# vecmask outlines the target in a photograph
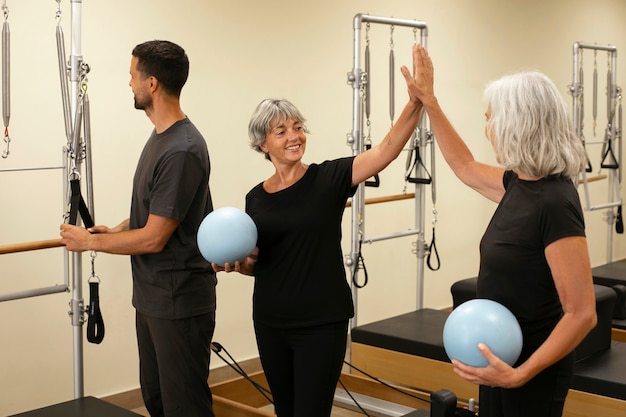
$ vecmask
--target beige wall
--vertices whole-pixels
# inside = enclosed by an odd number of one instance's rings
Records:
[[[351,130],[352,104],[346,73],[352,70],[352,16],[359,13],[427,21],[429,29],[429,46],[436,68],[436,88],[442,105],[478,159],[492,162],[492,153],[483,133],[485,110],[481,91],[488,81],[506,73],[530,68],[542,70],[554,80],[570,103],[567,86],[572,82],[572,44],[577,41],[626,47],[626,2],[621,0],[519,1],[486,0],[304,1],[161,0],[83,1],[82,52],[91,69],[89,79],[97,224],[115,225],[128,215],[131,181],[137,158],[152,127],[146,115],[133,109],[128,73],[131,48],[141,41],[158,38],[180,42],[191,58],[191,75],[182,97],[182,107],[207,138],[212,160],[212,187],[215,206],[243,206],[245,192],[271,173],[271,165],[247,146],[246,125],[254,106],[267,96],[288,97],[305,113],[311,130],[305,161],[316,162],[350,154],[345,135]],[[0,168],[59,165],[65,140],[57,67],[53,1],[10,0],[12,99],[10,129],[12,140],[10,158],[0,161]],[[0,416],[73,399],[72,328],[67,314],[70,293],[0,303]],[[451,304],[450,284],[477,273],[479,240],[495,206],[461,185],[438,155],[436,168],[437,192],[437,245],[442,265],[439,272],[425,271],[424,307],[442,308]],[[101,345],[84,344],[85,395],[102,396],[138,387],[129,258],[99,253],[95,270],[102,280],[101,300],[107,335]],[[62,212],[62,177],[56,170],[0,174],[1,195],[0,244],[56,238]],[[410,237],[363,246],[370,283],[359,292],[358,315],[360,324],[415,310],[417,262]],[[239,361],[257,356],[251,321],[252,278],[232,274],[219,276],[216,339]],[[56,284],[63,281],[62,248],[0,257],[0,293]],[[387,65],[389,28],[374,25],[371,30],[373,66],[372,140],[379,141],[389,127]],[[412,228],[415,222],[414,203],[407,201],[367,207],[366,232],[371,235]],[[607,262],[607,227],[601,211],[585,213],[593,265]],[[367,189],[367,197],[403,193],[403,157],[381,175],[381,189]],[[409,64],[412,33],[397,27],[394,34],[396,64]],[[400,113],[405,97],[402,77],[396,72],[396,116]],[[613,260],[626,257],[624,235],[617,235],[613,247]],[[68,46],[70,37],[70,1],[63,1],[63,26]],[[426,195],[426,241],[431,241],[431,194]],[[591,188],[598,199],[606,198],[606,184],[598,183]],[[618,62],[618,84],[626,83],[626,62]],[[346,211],[344,249],[349,249],[350,212]],[[600,111],[599,134],[605,128],[606,116]],[[89,275],[89,256],[84,256],[85,280]],[[212,366],[224,365],[216,357]]]

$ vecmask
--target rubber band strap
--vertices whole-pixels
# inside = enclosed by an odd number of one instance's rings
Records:
[[[435,229],[433,226],[432,233],[432,238],[431,242],[429,246],[429,250],[427,258],[427,266],[428,266],[430,270],[435,271],[439,270],[441,265],[440,259],[438,253],[435,242]],[[431,256],[434,254],[436,258],[437,266],[433,267],[431,263]]]
[[[88,313],[87,334],[87,339],[90,343],[99,344],[102,342],[105,332],[105,328],[103,319],[100,308],[99,297],[99,282],[95,281],[89,282],[90,290],[90,301]]]

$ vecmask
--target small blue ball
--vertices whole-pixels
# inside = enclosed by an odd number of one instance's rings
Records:
[[[488,367],[488,361],[480,352],[477,347],[479,343],[484,343],[498,357],[511,366],[517,361],[522,350],[523,338],[520,326],[515,316],[505,307],[499,303],[488,299],[472,299],[460,305],[451,312],[444,325],[443,334],[444,348],[449,358],[458,360],[463,363],[475,367]]]
[[[197,234],[197,243],[201,254],[207,261],[222,266],[227,262],[233,265],[235,261],[243,261],[256,248],[257,238],[257,229],[255,223],[249,215],[240,209],[232,207],[223,207],[213,211],[204,218],[199,227]]]

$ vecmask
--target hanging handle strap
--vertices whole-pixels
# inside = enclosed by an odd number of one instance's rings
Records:
[[[427,259],[427,266],[428,266],[430,270],[435,271],[439,270],[441,265],[440,259],[438,253],[435,241],[435,228],[433,225],[432,232],[432,239],[430,244],[429,247]],[[431,256],[434,254],[436,261],[436,266],[434,266],[431,262]]]
[[[70,179],[71,194],[69,212],[69,224],[76,225],[78,213],[80,213],[83,223],[86,228],[90,228],[94,226],[94,222],[87,206],[81,194],[80,183],[79,179]]]
[[[90,343],[99,344],[102,342],[105,332],[105,328],[103,319],[100,308],[99,297],[99,281],[89,281],[90,291],[90,301],[88,313],[87,334],[87,339]]]

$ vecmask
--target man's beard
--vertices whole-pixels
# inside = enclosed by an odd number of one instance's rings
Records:
[[[135,109],[142,110],[146,110],[151,107],[152,107],[152,103],[153,104],[151,99],[144,100],[142,101],[138,100],[136,96],[134,98],[134,105]]]

